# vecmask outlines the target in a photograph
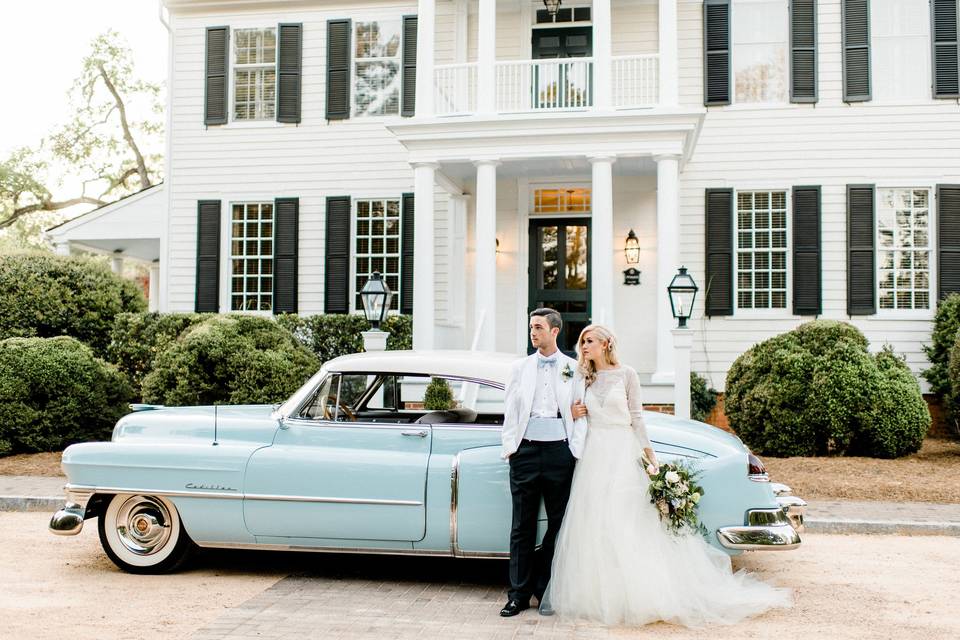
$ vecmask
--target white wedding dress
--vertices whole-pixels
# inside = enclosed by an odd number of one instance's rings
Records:
[[[774,607],[791,605],[792,597],[789,590],[769,586],[743,571],[733,573],[728,555],[706,543],[699,534],[676,536],[666,531],[648,494],[648,476],[637,461],[644,446],[649,446],[642,411],[637,374],[633,369],[623,366],[599,372],[596,380],[587,390],[588,429],[583,454],[576,466],[570,497],[556,545],[550,582],[543,602],[560,616],[593,620],[610,625],[641,625],[660,620],[692,627],[732,623]]]

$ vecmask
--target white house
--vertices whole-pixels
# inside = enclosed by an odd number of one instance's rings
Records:
[[[878,348],[891,343],[919,373],[938,297],[960,289],[960,126],[957,0],[563,0],[553,17],[541,0],[163,0],[170,37],[167,153],[159,247],[159,309],[167,311],[356,312],[358,291],[373,270],[384,273],[401,312],[414,314],[414,347],[493,349],[526,352],[526,315],[533,306],[554,305],[567,319],[566,347],[589,320],[611,324],[622,338],[623,358],[642,372],[648,402],[671,402],[674,373],[668,283],[683,264],[701,286],[693,314],[693,367],[721,390],[729,364],[752,344],[817,317],[849,320]],[[639,262],[628,265],[624,248],[631,230],[639,240]],[[624,284],[627,267],[640,269],[639,284]]]

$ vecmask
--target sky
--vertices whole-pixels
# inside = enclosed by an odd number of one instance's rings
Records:
[[[4,99],[0,101],[0,157],[4,157],[14,148],[20,146],[36,146],[44,135],[69,118],[65,95],[80,72],[80,60],[86,55],[91,41],[98,35],[111,28],[123,35],[133,51],[137,75],[146,80],[163,83],[167,76],[167,31],[158,18],[158,0],[0,0],[0,28],[4,34],[0,41],[0,59],[4,60]],[[42,52],[40,45],[51,45]]]

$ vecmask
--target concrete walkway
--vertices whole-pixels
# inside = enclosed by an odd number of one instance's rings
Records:
[[[808,506],[805,519],[806,530],[814,532],[835,533],[939,535],[960,536],[960,504],[944,504],[913,502],[893,502],[831,500],[813,500]],[[7,476],[0,475],[0,511],[54,511],[63,505],[64,499],[63,488],[65,477]]]

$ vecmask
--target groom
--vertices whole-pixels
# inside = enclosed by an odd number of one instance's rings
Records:
[[[575,421],[571,413],[576,361],[559,352],[556,340],[563,323],[558,311],[548,308],[533,310],[529,317],[530,341],[538,351],[514,364],[506,389],[504,421],[502,431],[502,456],[509,461],[513,512],[510,542],[510,587],[507,604],[499,611],[502,617],[513,616],[528,608],[533,595],[541,602],[549,580],[555,543],[569,496],[575,461],[579,457],[585,437],[585,420]],[[538,519],[541,497],[544,501],[548,523],[539,554],[535,554]],[[552,612],[542,606],[541,613],[549,616]]]

